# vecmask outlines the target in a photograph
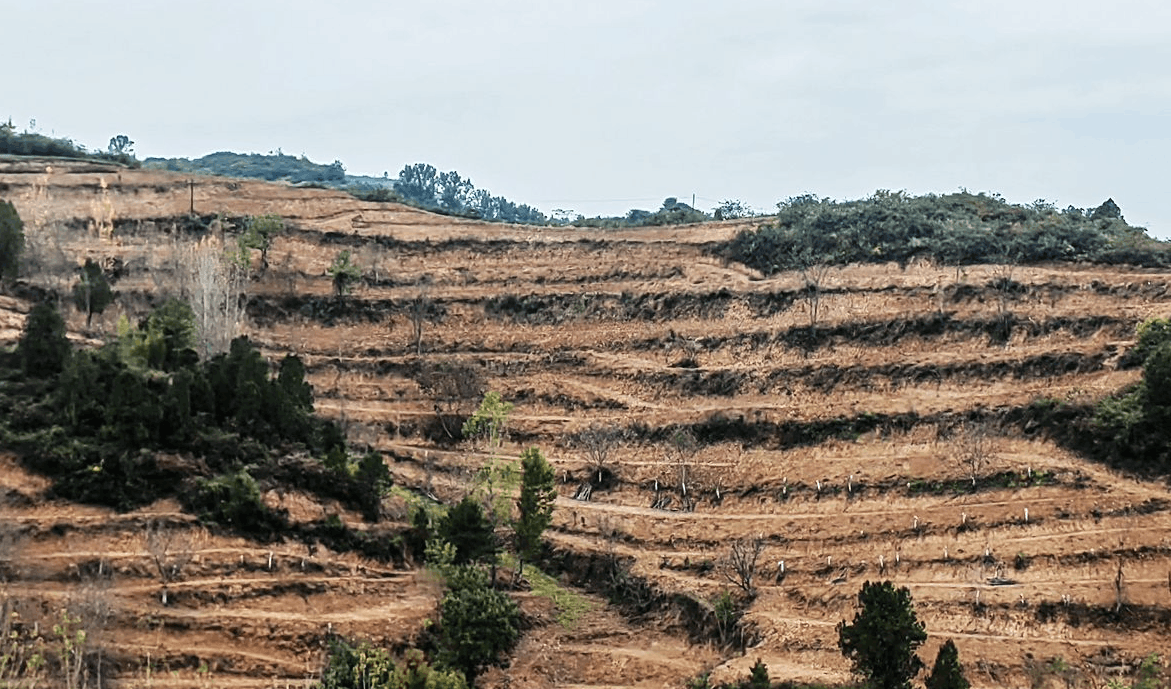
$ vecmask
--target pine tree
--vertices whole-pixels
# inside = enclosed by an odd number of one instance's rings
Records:
[[[86,327],[90,326],[93,314],[99,314],[114,301],[114,295],[106,278],[100,266],[91,259],[87,258],[84,265],[79,270],[79,277],[72,290],[73,301],[76,308],[86,314]]]
[[[534,447],[522,452],[521,459],[523,475],[520,496],[517,503],[519,512],[519,517],[514,525],[517,542],[517,549],[519,564],[518,573],[523,574],[523,566],[526,559],[535,559],[540,549],[541,536],[550,523],[553,510],[553,505],[557,495],[553,468],[544,457],[538,448]]]
[[[961,664],[958,659],[958,651],[953,641],[948,639],[939,649],[932,671],[925,684],[927,689],[969,689],[970,685],[964,676]]]
[[[19,272],[19,258],[24,245],[23,224],[13,204],[7,201],[0,201],[0,285],[7,281],[14,280]]]
[[[751,673],[747,682],[747,689],[770,689],[771,684],[767,666],[758,658],[751,669]]]
[[[923,624],[917,619],[908,589],[904,587],[896,589],[890,581],[872,583],[867,580],[859,592],[858,599],[860,608],[850,625],[843,622],[838,624],[839,645],[844,656],[852,660],[855,672],[863,677],[872,689],[909,689],[911,680],[923,667],[923,663],[914,652],[927,638]]]

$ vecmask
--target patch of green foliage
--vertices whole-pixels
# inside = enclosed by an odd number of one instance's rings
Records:
[[[815,264],[836,265],[893,261],[903,265],[917,258],[928,258],[940,264],[959,265],[982,263],[1030,263],[1059,260],[1163,266],[1171,264],[1171,244],[1151,239],[1143,229],[1128,225],[1111,199],[1092,211],[1070,207],[1061,212],[1041,200],[1027,206],[1010,204],[998,195],[974,194],[965,191],[942,195],[910,196],[904,193],[881,190],[866,199],[840,202],[811,195],[795,197],[779,203],[775,222],[757,229],[744,231],[717,251],[766,274],[805,268]]]
[[[326,664],[317,687],[321,689],[466,689],[468,683],[459,672],[434,668],[427,661],[422,651],[415,649],[409,649],[398,663],[389,652],[364,641],[360,642],[332,636],[327,639],[328,654]]]
[[[958,651],[953,641],[949,638],[939,649],[932,671],[925,683],[926,689],[970,689],[970,684],[964,675],[963,670],[958,658]]]
[[[532,593],[547,599],[553,603],[557,610],[557,621],[565,628],[572,628],[580,618],[592,609],[590,601],[573,590],[562,585],[553,577],[544,572],[536,566],[530,565],[525,571],[525,578],[529,583]],[[516,557],[506,553],[502,558],[503,564],[507,567],[517,567],[518,563]]]
[[[866,581],[858,595],[859,609],[851,623],[842,622],[837,626],[839,645],[844,656],[852,662],[854,671],[875,689],[911,689],[910,680],[923,668],[923,664],[916,654],[916,650],[927,638],[923,624],[918,621],[908,588],[897,588],[889,581],[879,583]]]
[[[143,167],[190,173],[261,179],[271,181],[280,180],[297,183],[344,184],[346,177],[345,168],[339,160],[327,165],[314,163],[303,156],[299,158],[279,152],[272,154],[242,154],[230,152],[216,152],[194,160],[182,158],[148,158],[143,161]]]
[[[0,154],[10,155],[56,157],[111,162],[137,168],[140,164],[126,148],[119,151],[111,150],[110,152],[90,151],[84,146],[76,143],[67,138],[55,138],[33,131],[17,132],[11,120],[5,123],[0,123]]]
[[[335,294],[339,296],[349,294],[354,284],[361,279],[361,270],[352,260],[350,250],[342,250],[335,257],[327,271],[332,280]]]
[[[518,606],[505,594],[493,588],[484,572],[474,566],[456,566],[446,578],[447,590],[440,604],[439,661],[441,666],[460,670],[471,682],[485,668],[498,662],[502,656],[514,647],[520,635],[520,612]]]
[[[53,478],[54,491],[63,497],[128,509],[167,495],[179,494],[207,518],[241,530],[271,531],[275,523],[260,506],[254,483],[245,466],[268,476],[287,476],[290,472],[277,466],[277,458],[293,451],[327,452],[344,445],[344,438],[333,423],[313,417],[312,391],[305,379],[305,368],[296,356],[285,356],[274,372],[247,338],[236,338],[227,352],[202,363],[193,350],[193,314],[184,302],[167,302],[134,327],[122,321],[117,339],[100,348],[74,351],[65,336],[64,323],[51,304],[34,306],[15,352],[0,356],[0,444],[17,451],[29,467]],[[380,455],[366,455],[328,482],[329,491],[351,499],[365,510],[375,512],[390,478]],[[186,470],[160,468],[155,458],[158,452],[193,457]],[[191,476],[205,477],[191,486],[183,482]],[[299,486],[320,491],[327,487]]]
[[[15,279],[19,273],[20,257],[24,247],[23,223],[13,204],[8,201],[0,200],[0,286]]]

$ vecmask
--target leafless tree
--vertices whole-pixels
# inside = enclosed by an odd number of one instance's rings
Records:
[[[469,416],[487,391],[487,382],[481,369],[473,365],[437,363],[423,366],[416,380],[422,390],[432,397],[436,415],[444,431],[449,438],[456,439],[462,437],[462,426],[467,416]]]
[[[604,475],[609,469],[610,460],[612,451],[616,448],[621,438],[621,434],[619,430],[613,427],[605,427],[594,424],[578,435],[575,443],[586,452],[591,468],[591,474],[595,477],[596,483],[601,484],[604,480]]]
[[[206,357],[227,351],[232,340],[236,337],[244,315],[244,295],[246,287],[246,270],[237,262],[228,257],[216,239],[208,238],[199,243],[186,246],[181,250],[183,267],[180,278],[183,295],[190,303],[195,314],[198,344],[201,354]]]
[[[957,436],[955,461],[962,467],[969,476],[974,488],[981,471],[989,465],[995,458],[990,439],[987,425],[983,423],[964,423],[959,429]]]
[[[673,470],[674,478],[678,485],[681,499],[685,510],[689,510],[694,503],[691,496],[693,492],[694,468],[695,458],[699,450],[699,442],[690,430],[682,429],[673,433],[668,443],[666,452],[668,465]]]
[[[1120,557],[1117,564],[1117,569],[1113,584],[1115,595],[1115,603],[1114,612],[1117,614],[1122,610],[1126,602],[1126,589],[1123,571],[1123,559]]]
[[[168,584],[180,578],[183,568],[192,560],[194,553],[194,540],[189,531],[176,529],[160,522],[152,522],[147,525],[145,533],[145,547],[154,564],[163,587],[161,597],[163,605],[168,604]]]
[[[730,553],[722,571],[726,579],[743,590],[745,594],[751,597],[755,594],[755,588],[753,582],[756,572],[758,559],[763,549],[763,539],[759,536],[755,538],[744,538],[733,541],[730,548]]]
[[[810,321],[810,331],[813,332],[817,325],[820,317],[820,303],[823,286],[832,266],[826,263],[812,263],[802,266],[800,270],[804,285],[802,297],[806,304]]]
[[[423,335],[425,323],[434,316],[435,306],[429,294],[428,283],[423,282],[416,296],[409,302],[407,312],[411,323],[413,336],[415,345],[416,355],[421,356],[423,352]]]
[[[84,632],[84,642],[76,659],[74,670],[75,686],[82,686],[82,667],[80,661],[88,660],[84,668],[87,673],[92,669],[95,688],[104,686],[103,672],[105,633],[113,613],[110,597],[110,591],[112,584],[112,573],[104,560],[98,560],[98,572],[89,572],[83,575],[76,597],[72,598],[68,607],[69,615],[76,620],[80,630]]]

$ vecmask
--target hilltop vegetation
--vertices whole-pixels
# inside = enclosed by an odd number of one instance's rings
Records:
[[[1119,207],[1109,199],[1093,210],[1068,207],[1062,211],[1041,200],[1029,205],[1010,204],[998,195],[963,191],[951,194],[915,196],[882,190],[865,199],[841,202],[810,195],[794,197],[778,204],[778,214],[761,228],[743,232],[720,250],[727,256],[770,275],[785,270],[804,270],[816,265],[896,262],[902,265],[921,257],[942,265],[1001,264],[1033,264],[1046,261],[1086,261],[1162,267],[1171,263],[1171,244],[1151,239],[1144,229],[1127,224]]]
[[[35,120],[24,132],[18,132],[11,120],[0,124],[0,154],[8,155],[56,157],[113,162],[134,167],[138,167],[138,162],[132,154],[133,142],[123,135],[112,137],[107,152],[92,151],[68,138],[57,138],[35,131]]]

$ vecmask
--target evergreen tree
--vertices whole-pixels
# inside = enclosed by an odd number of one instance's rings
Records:
[[[19,260],[24,244],[23,224],[13,204],[8,201],[0,201],[0,286],[4,283],[15,279],[19,271]]]
[[[79,270],[79,277],[72,290],[73,301],[76,308],[86,314],[86,327],[90,326],[94,313],[99,314],[114,301],[114,296],[108,281],[100,266],[91,259],[87,258],[84,265]]]
[[[758,658],[752,668],[747,684],[747,689],[770,689],[771,684],[767,666]]]
[[[839,644],[842,654],[853,662],[854,671],[862,676],[871,689],[911,689],[910,681],[923,667],[923,663],[914,652],[927,638],[922,622],[918,622],[908,588],[896,588],[889,580],[881,583],[866,581],[858,595],[859,609],[850,625],[843,622],[838,624]]]
[[[71,349],[65,333],[65,325],[61,316],[51,304],[42,302],[32,308],[27,318],[25,328],[18,343],[17,353],[26,374],[33,377],[49,377],[60,373],[69,357]]]
[[[519,637],[520,612],[516,604],[506,595],[492,588],[484,572],[473,567],[463,566],[455,569],[448,578],[448,590],[441,602],[440,613],[441,626],[439,659],[446,666],[462,671],[471,683],[482,669],[497,662],[502,654],[512,649]]]
[[[932,671],[925,684],[927,689],[969,689],[970,685],[964,676],[961,664],[958,659],[958,651],[953,641],[949,638],[939,649]]]
[[[439,536],[457,549],[454,564],[459,565],[487,561],[495,562],[499,547],[492,525],[486,517],[480,503],[469,495],[449,510],[439,525]]]
[[[519,513],[519,517],[514,525],[517,542],[517,550],[519,565],[519,573],[523,574],[523,567],[525,560],[535,559],[539,553],[542,533],[550,524],[556,495],[554,470],[537,447],[532,447],[522,453],[521,458],[523,475],[520,496],[517,502]]]

